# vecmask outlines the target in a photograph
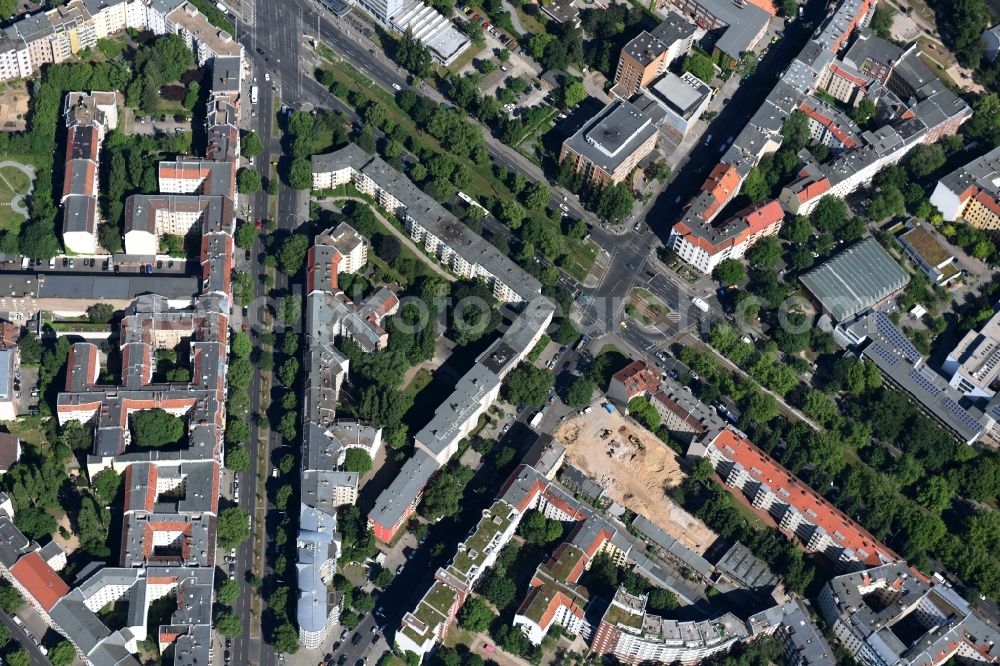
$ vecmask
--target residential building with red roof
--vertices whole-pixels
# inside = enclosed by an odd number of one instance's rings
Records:
[[[10,573],[16,585],[31,605],[45,617],[57,602],[70,591],[69,587],[59,576],[44,560],[38,552],[30,552],[19,559],[10,569]]]
[[[636,360],[614,374],[611,379],[606,394],[611,401],[622,407],[626,406],[633,398],[653,393],[657,391],[660,385],[660,376],[657,370],[642,360]]]
[[[1000,231],[1000,148],[997,148],[944,176],[938,181],[930,200],[942,213],[945,221],[963,220],[977,228],[989,231]]]
[[[703,273],[710,274],[718,264],[727,259],[739,259],[762,238],[777,234],[784,219],[784,212],[777,200],[764,200],[740,211],[724,222],[715,226],[707,224],[691,227],[683,221],[677,223],[672,230],[668,242],[675,253],[683,260]],[[713,181],[713,189],[722,193],[728,192],[720,181]]]
[[[687,454],[707,458],[730,491],[759,510],[766,511],[782,531],[796,536],[806,551],[821,553],[845,571],[865,566],[875,566],[901,560],[900,556],[879,541],[866,530],[761,450],[742,434],[727,428],[691,445]]]

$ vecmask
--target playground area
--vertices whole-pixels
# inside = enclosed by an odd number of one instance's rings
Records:
[[[30,168],[17,162],[3,161],[0,165],[0,231],[5,231],[17,234],[21,225],[28,217],[26,195],[31,191],[34,174]]]
[[[19,132],[26,130],[26,119],[29,109],[30,97],[25,80],[0,85],[0,131],[13,132]]]
[[[676,455],[652,433],[617,412],[609,413],[598,406],[591,413],[565,420],[553,435],[566,445],[566,461],[585,473],[603,487],[609,498],[647,518],[691,550],[702,554],[716,538],[713,532],[699,520],[687,513],[667,496],[666,491],[682,482],[685,477]]]

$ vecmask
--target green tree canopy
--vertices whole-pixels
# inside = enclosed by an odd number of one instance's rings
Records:
[[[115,311],[113,305],[106,303],[96,303],[87,307],[87,317],[90,322],[100,324],[106,324],[111,322]]]
[[[515,405],[523,404],[533,408],[541,407],[546,399],[549,388],[552,384],[552,376],[547,372],[528,363],[521,363],[507,375],[502,391],[505,401]]]
[[[241,153],[245,157],[255,157],[263,152],[263,145],[259,136],[255,131],[243,131],[241,139],[240,146]]]
[[[232,606],[240,595],[240,586],[234,579],[226,578],[219,587],[216,594],[217,601],[228,606]]]
[[[220,547],[224,549],[230,549],[236,547],[248,539],[250,535],[249,515],[242,508],[232,507],[223,510],[218,516],[217,525],[217,540]]]
[[[344,468],[350,472],[356,472],[362,479],[371,469],[373,464],[370,455],[364,450],[356,448],[351,448],[346,451],[345,457]]]
[[[176,444],[184,437],[185,427],[182,419],[172,415],[160,408],[135,412],[131,415],[133,436],[136,444],[142,447],[159,447]]]
[[[596,387],[594,383],[587,376],[581,375],[574,378],[566,389],[564,400],[567,405],[576,409],[582,409],[590,404]]]
[[[477,596],[472,596],[465,601],[458,615],[459,626],[466,631],[475,632],[483,632],[487,630],[496,616],[489,604]]]
[[[745,267],[742,262],[736,259],[726,259],[718,264],[713,272],[713,277],[722,284],[726,286],[743,284],[747,278],[747,272]]]
[[[683,59],[681,67],[683,72],[689,72],[704,82],[710,84],[715,77],[715,69],[711,60],[706,56],[698,52],[692,52]]]

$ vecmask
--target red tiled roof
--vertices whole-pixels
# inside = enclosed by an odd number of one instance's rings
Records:
[[[764,200],[739,212],[736,216],[746,222],[749,228],[748,231],[749,235],[755,234],[765,230],[773,225],[782,221],[784,217],[784,212],[777,200]]]
[[[651,370],[646,362],[641,360],[636,360],[614,374],[613,378],[624,385],[627,393],[630,398],[641,393],[654,391],[660,386],[660,380],[657,374]]]
[[[804,203],[824,193],[830,189],[830,181],[826,176],[821,179],[810,183],[797,194],[797,197],[800,203]]]
[[[751,477],[766,484],[778,496],[779,500],[796,508],[806,520],[822,528],[834,543],[852,550],[857,558],[869,566],[876,566],[884,563],[879,554],[890,561],[903,559],[876,539],[866,530],[833,506],[812,489],[744,437],[739,436],[730,429],[725,429],[715,439],[711,444],[721,450],[727,458],[741,465]]]
[[[42,558],[37,551],[23,556],[9,570],[16,580],[20,583],[45,611],[49,611],[62,597],[69,593],[70,588]]]

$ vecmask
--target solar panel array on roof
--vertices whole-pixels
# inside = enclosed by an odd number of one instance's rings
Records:
[[[941,393],[941,389],[935,385],[932,381],[915,368],[911,368],[908,373],[909,378],[914,381],[917,386],[932,396],[935,396]]]
[[[879,337],[900,354],[912,362],[914,362],[923,357],[905,334],[896,327],[884,312],[876,311],[873,318],[876,326],[876,331]]]

